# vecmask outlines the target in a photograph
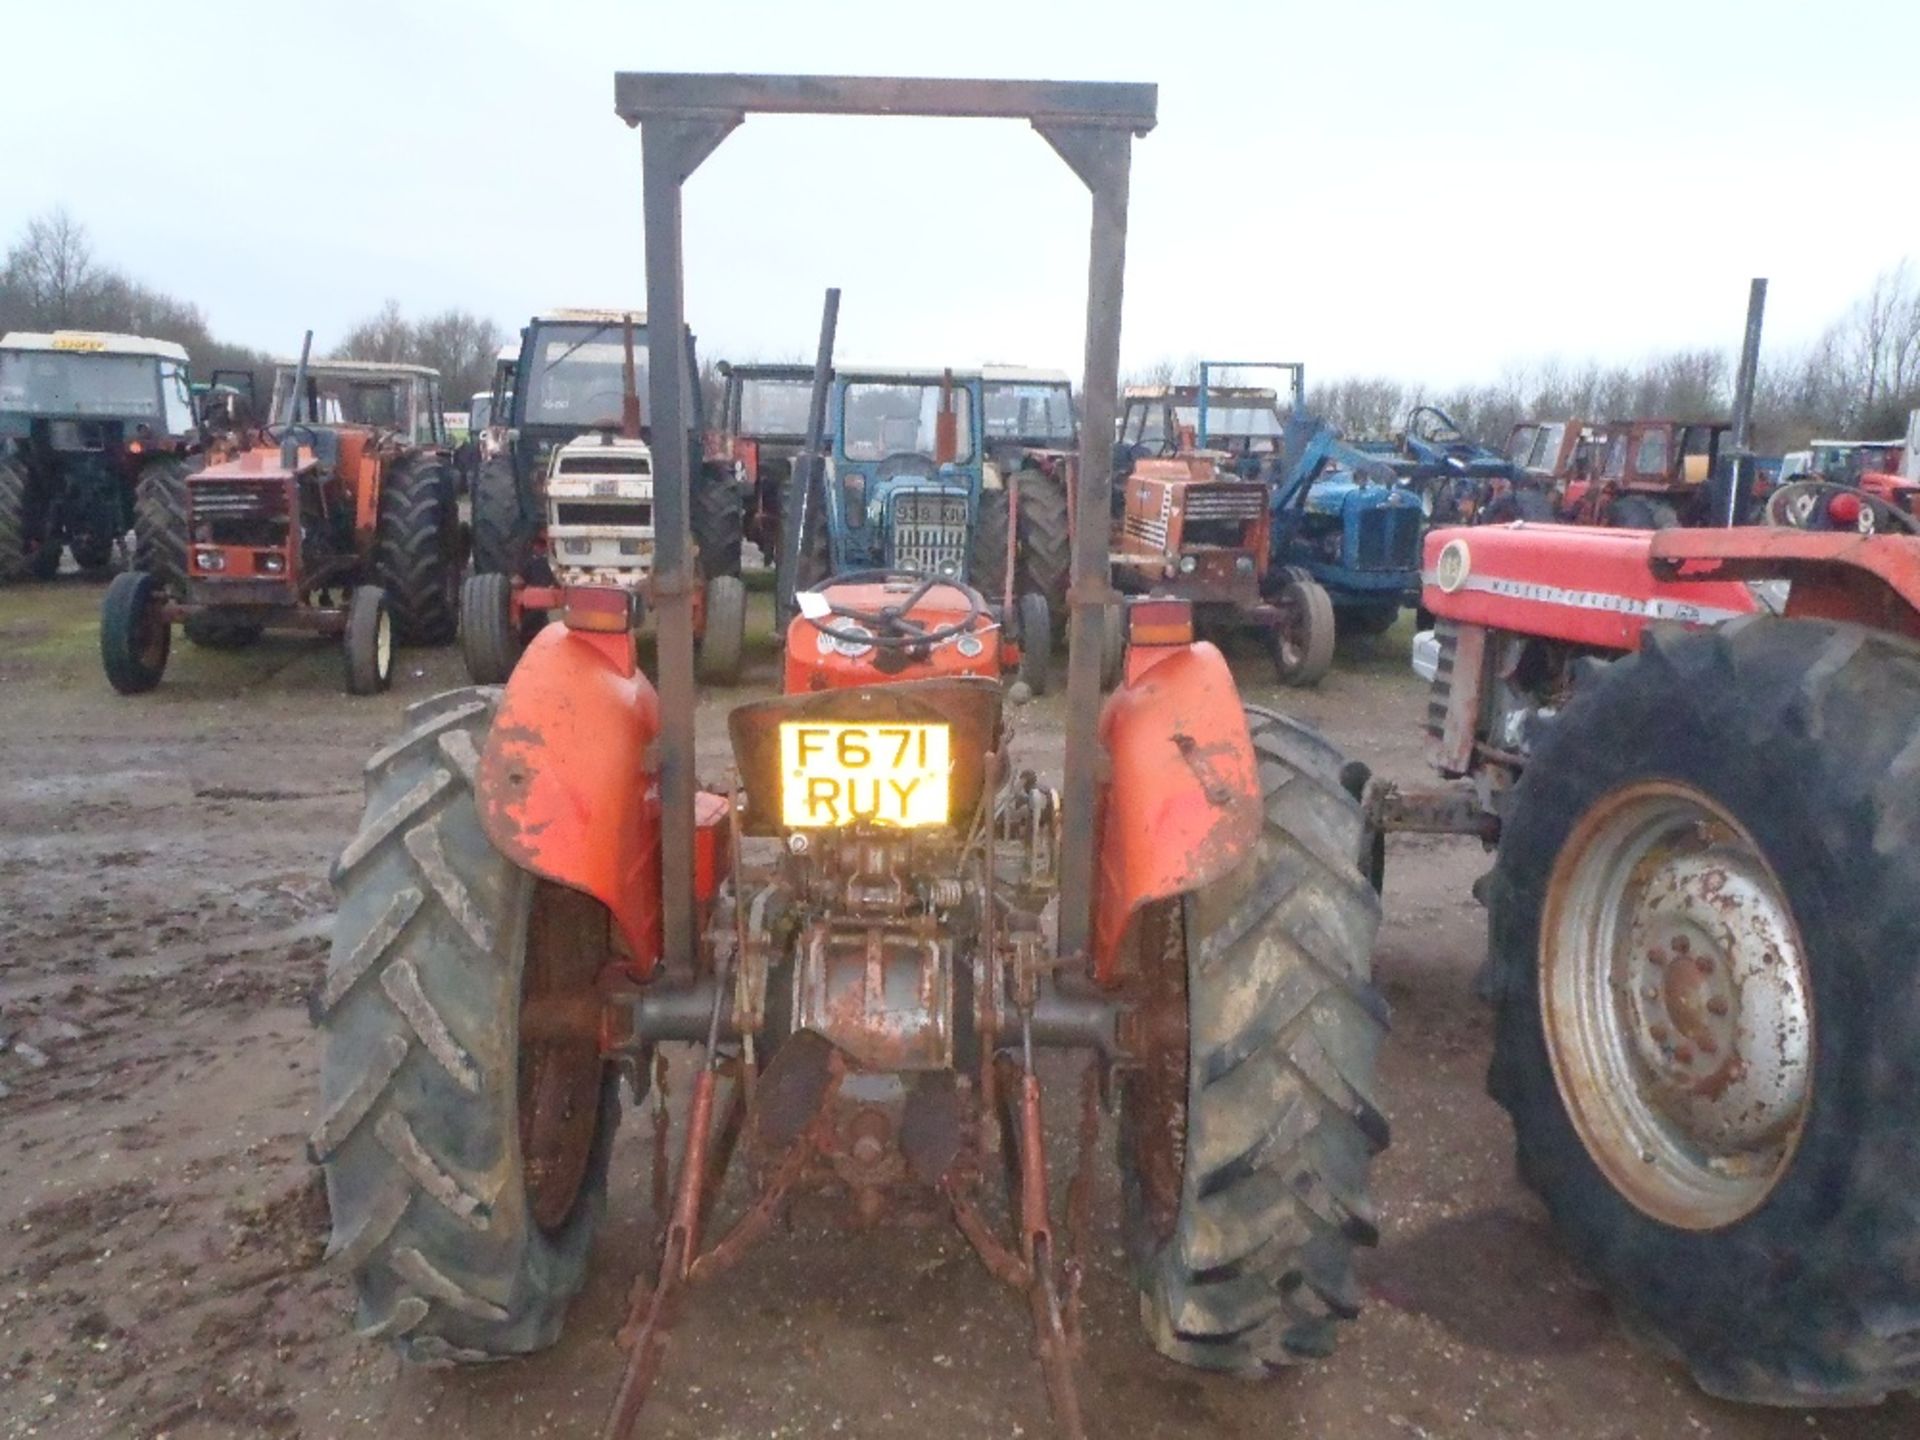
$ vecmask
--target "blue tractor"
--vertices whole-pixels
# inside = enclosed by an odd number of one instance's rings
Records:
[[[810,590],[828,578],[875,571],[909,572],[970,584],[1003,612],[1019,646],[1019,674],[1037,694],[1045,690],[1051,644],[1053,607],[1041,577],[1066,574],[1066,491],[1064,470],[1034,462],[1011,473],[987,454],[983,378],[979,371],[841,368],[833,374],[820,464],[792,523],[799,525],[795,589]]]
[[[1338,633],[1378,636],[1393,626],[1402,607],[1417,604],[1420,590],[1420,555],[1426,517],[1420,495],[1406,483],[1392,459],[1346,442],[1329,422],[1297,411],[1288,424],[1285,449],[1265,466],[1273,520],[1271,586],[1310,579],[1327,593]]]

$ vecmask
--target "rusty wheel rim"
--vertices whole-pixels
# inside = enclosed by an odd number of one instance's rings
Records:
[[[1140,949],[1142,964],[1132,1039],[1139,1063],[1123,1073],[1123,1139],[1128,1167],[1138,1186],[1147,1235],[1156,1246],[1170,1240],[1177,1227],[1184,1185],[1190,1079],[1187,960],[1182,906],[1178,900],[1155,904],[1143,918]]]
[[[1708,1231],[1733,1224],[1762,1206],[1792,1162],[1813,1099],[1813,995],[1805,950],[1784,891],[1756,842],[1730,813],[1695,788],[1668,781],[1647,781],[1615,791],[1590,810],[1569,839],[1553,869],[1542,930],[1539,981],[1544,1033],[1559,1093],[1585,1147],[1618,1192],[1646,1214],[1679,1228]]]
[[[165,664],[170,643],[170,623],[164,616],[164,601],[157,596],[143,609],[135,636],[134,648],[140,664],[149,671],[158,670]]]
[[[536,882],[529,921],[522,980],[518,1064],[518,1133],[527,1203],[536,1225],[549,1234],[564,1227],[572,1216],[583,1187],[598,1135],[603,1065],[597,1033],[562,1034],[527,1024],[530,1013],[559,1002],[591,995],[600,966],[608,950],[608,922],[605,910],[594,898],[542,881]]]

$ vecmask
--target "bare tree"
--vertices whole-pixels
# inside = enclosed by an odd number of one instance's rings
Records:
[[[61,208],[29,221],[21,238],[9,250],[0,273],[0,287],[5,287],[7,306],[20,312],[17,322],[44,328],[68,327],[87,323],[85,312],[96,298],[103,276],[96,263],[84,228]]]

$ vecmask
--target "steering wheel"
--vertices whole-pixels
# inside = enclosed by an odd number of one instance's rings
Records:
[[[864,628],[857,631],[830,626],[826,618],[809,617],[816,630],[844,644],[892,650],[927,647],[971,630],[987,606],[980,592],[961,581],[904,570],[881,568],[835,575],[822,585],[883,584],[906,582],[914,587],[901,601],[870,611],[830,603],[830,616],[843,618]],[[967,597],[968,613],[957,621],[930,630],[911,617],[909,612],[937,585],[951,586]]]
[[[1852,497],[1859,505],[1853,528],[1863,535],[1872,535],[1891,528],[1920,536],[1920,520],[1857,487],[1826,481],[1793,481],[1776,489],[1765,504],[1764,517],[1769,525],[1816,531],[1848,529],[1846,522],[1836,520],[1831,511],[1832,502],[1841,497]]]

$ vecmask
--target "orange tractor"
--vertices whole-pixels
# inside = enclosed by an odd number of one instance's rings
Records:
[[[442,450],[415,445],[410,437],[367,425],[317,422],[320,406],[304,347],[282,423],[252,445],[186,476],[174,501],[148,512],[162,528],[153,532],[155,555],[174,557],[172,563],[116,576],[104,597],[100,633],[103,667],[112,686],[124,695],[148,692],[163,678],[176,622],[196,645],[224,650],[249,646],[270,628],[340,636],[348,693],[373,694],[390,686],[395,643],[443,644],[453,640],[468,537],[459,515],[454,473]]]
[[[1019,764],[999,682],[1001,634],[982,595],[962,582],[893,571],[827,578],[798,597],[780,692],[731,713],[734,775],[696,782],[689,456],[676,445],[656,453],[658,687],[637,667],[623,591],[574,586],[501,689],[457,690],[413,707],[408,732],[369,761],[366,821],[338,858],[339,918],[314,1011],[327,1045],[313,1152],[326,1169],[335,1259],[355,1280],[360,1331],[423,1361],[482,1361],[551,1345],[586,1274],[605,1196],[622,1080],[657,1103],[653,1171],[658,1242],[622,1334],[629,1361],[606,1431],[626,1435],[657,1373],[681,1293],[733,1265],[803,1188],[829,1192],[860,1222],[912,1205],[948,1215],[994,1273],[1027,1295],[1049,1401],[1065,1434],[1084,1434],[1072,1359],[1102,1089],[1117,1099],[1127,1247],[1151,1341],[1177,1361],[1253,1377],[1324,1354],[1357,1304],[1351,1252],[1376,1239],[1366,1180],[1387,1128],[1371,1097],[1385,1010],[1368,977],[1379,901],[1364,875],[1358,771],[1303,725],[1242,705],[1227,666],[1178,600],[1132,604],[1123,684],[1102,702],[1099,669],[1110,592],[1106,553],[1129,147],[1155,123],[1154,87],[1079,83],[621,74],[616,109],[643,130],[649,314],[667,334],[681,329],[680,184],[749,111],[1027,118],[1094,195],[1085,394],[1073,566],[1065,781],[1058,792]],[[1080,1144],[1058,1232],[1036,1056],[1050,1046],[1085,1056]],[[669,1163],[661,1045],[698,1046],[677,1168]],[[682,434],[687,396],[664,366],[648,382],[662,433]],[[734,1152],[750,1156],[750,1200],[725,1226],[715,1204]],[[1009,1161],[1006,1224],[982,1194],[1002,1155]]]

